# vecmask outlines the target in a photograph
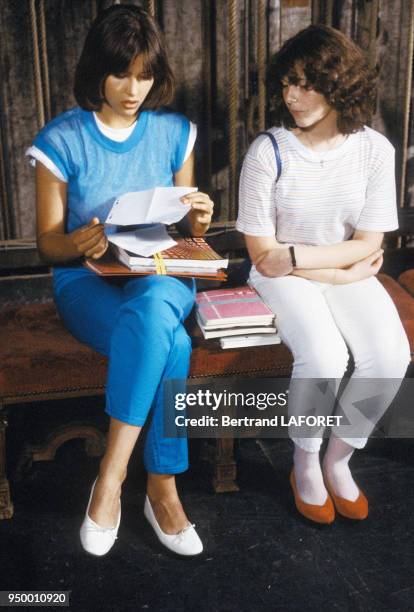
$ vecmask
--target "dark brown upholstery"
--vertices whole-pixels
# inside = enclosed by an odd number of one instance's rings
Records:
[[[6,309],[0,316],[0,403],[7,404],[33,400],[76,395],[89,395],[103,393],[106,374],[106,359],[80,343],[67,332],[60,321],[53,303],[14,306]],[[191,362],[190,376],[194,378],[224,376],[289,376],[292,364],[292,356],[286,346],[253,347],[231,350],[221,350],[217,340],[201,341],[194,330],[194,347]],[[395,301],[409,338],[412,351],[414,351],[414,299],[391,277],[380,275],[380,279]]]
[[[414,269],[411,269],[406,271],[399,276],[398,281],[413,297],[414,295]]]
[[[413,359],[414,353],[414,298],[396,281],[388,275],[381,274],[377,276],[391,296],[396,306],[408,337],[410,344],[411,354]],[[386,325],[387,321],[384,321],[384,325]]]
[[[86,394],[89,389],[103,390],[106,370],[106,359],[75,340],[63,326],[60,321],[53,303],[22,305],[5,309],[0,316],[0,344],[1,348],[0,377],[0,400],[22,399],[47,394],[52,397],[54,393],[72,389],[84,389]]]
[[[5,309],[0,316],[0,402],[10,403],[64,395],[100,394],[104,391],[106,372],[106,358],[93,351],[73,338],[60,321],[53,303],[21,305]],[[289,375],[292,361],[291,355],[287,348],[278,346],[268,347],[264,352],[261,347],[238,350],[221,350],[217,341],[202,341],[195,336],[190,376],[195,377],[238,375],[248,376],[259,375]]]

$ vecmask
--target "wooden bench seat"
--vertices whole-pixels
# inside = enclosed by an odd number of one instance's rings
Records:
[[[104,394],[107,362],[105,358],[75,340],[60,322],[53,302],[39,304],[28,304],[13,306],[4,309],[0,316],[0,518],[9,518],[13,511],[6,472],[5,445],[5,430],[7,423],[7,412],[11,406],[35,401]],[[272,377],[289,376],[292,365],[292,355],[285,345],[222,350],[217,340],[203,340],[194,326],[190,331],[193,341],[190,376],[194,381],[205,381],[219,377]],[[214,483],[216,491],[226,491],[238,489],[235,483],[236,469],[233,452],[233,440],[217,440]],[[414,299],[404,288],[389,276],[379,275],[380,279],[395,302],[410,340],[411,349],[414,354]],[[74,428],[58,432],[60,443],[75,436],[84,437],[93,436],[93,432],[78,425]],[[54,439],[52,454],[39,453],[37,458],[51,458],[58,444]],[[96,442],[92,440],[96,453]]]
[[[27,304],[6,308],[0,315],[1,341],[0,388],[0,402],[6,404],[23,402],[74,395],[96,395],[104,392],[107,362],[106,358],[79,342],[65,329],[60,321],[54,303],[50,302],[45,304]],[[219,376],[244,375],[259,373],[269,376],[289,374],[291,366],[291,355],[286,347],[271,346],[266,352],[259,347],[253,347],[248,350],[221,350],[217,341],[205,341],[194,333],[193,338],[194,347],[191,362],[190,378],[202,378]]]

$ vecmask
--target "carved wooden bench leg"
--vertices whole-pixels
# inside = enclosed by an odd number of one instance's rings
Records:
[[[98,428],[90,424],[81,423],[77,422],[73,422],[62,426],[53,430],[49,435],[44,444],[31,447],[33,461],[45,461],[54,460],[56,452],[61,445],[69,440],[81,438],[85,440],[85,450],[88,456],[99,456],[103,454],[105,449],[105,434],[101,432]]]
[[[6,435],[5,431],[7,426],[7,411],[0,406],[0,519],[10,519],[13,515],[13,505],[11,500],[9,484],[6,473]]]
[[[237,469],[234,453],[234,444],[235,442],[233,438],[221,438],[216,440],[216,448],[214,462],[214,469],[213,486],[216,493],[239,491],[239,488],[236,483]]]
[[[33,461],[51,461],[55,459],[56,452],[61,445],[70,440],[80,438],[84,439],[85,452],[91,457],[97,457],[103,455],[105,448],[105,434],[99,429],[92,424],[79,422],[73,422],[56,428],[49,434],[43,444],[33,445],[27,445],[20,457],[15,473],[15,479],[18,480],[22,478],[27,471],[31,468]]]

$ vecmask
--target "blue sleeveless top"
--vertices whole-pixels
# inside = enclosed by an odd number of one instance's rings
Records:
[[[118,142],[107,137],[99,130],[92,113],[76,107],[60,115],[46,125],[34,139],[33,144],[55,163],[67,181],[67,214],[65,228],[68,233],[87,223],[94,217],[98,217],[101,222],[105,220],[115,199],[123,193],[149,189],[159,186],[173,186],[173,175],[182,167],[190,130],[190,122],[182,115],[165,110],[141,112],[134,129],[126,140]],[[68,282],[93,273],[82,266],[79,261],[72,265],[54,266],[53,271],[54,289],[56,293]]]

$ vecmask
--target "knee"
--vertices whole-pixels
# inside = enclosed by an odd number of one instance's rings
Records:
[[[173,343],[175,330],[179,324],[179,318],[166,302],[160,302],[151,297],[146,297],[142,299],[132,299],[124,302],[118,312],[116,323],[111,338],[111,346],[130,346],[132,350],[147,351],[151,349],[154,355],[161,351],[170,351]]]
[[[403,337],[390,339],[388,342],[385,341],[371,347],[363,356],[355,357],[355,368],[368,377],[377,378],[395,378],[400,379],[404,377],[411,360],[411,355],[408,340],[405,335]]]
[[[132,317],[139,320],[148,330],[156,328],[161,331],[164,328],[175,327],[181,315],[179,308],[170,300],[165,296],[160,296],[152,293],[141,296],[131,298],[122,305],[120,309],[120,317]]]
[[[133,313],[142,318],[146,321],[147,325],[156,324],[154,325],[171,324],[176,325],[178,320],[183,320],[190,311],[194,300],[191,288],[177,283],[177,279],[170,277],[159,277],[153,276],[144,288],[140,287],[140,291],[135,293],[134,288],[129,287],[127,294],[128,298],[121,307],[121,311],[126,312]]]
[[[177,329],[174,335],[173,344],[171,350],[180,356],[186,355],[190,356],[192,348],[191,339],[182,325],[180,325]]]
[[[349,356],[346,344],[341,340],[323,343],[322,345],[316,345],[301,355],[295,358],[295,368],[300,370],[301,377],[318,378],[342,378],[346,370],[349,359]]]

